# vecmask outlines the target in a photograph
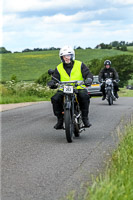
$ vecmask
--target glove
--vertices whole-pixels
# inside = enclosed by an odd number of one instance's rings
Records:
[[[99,79],[99,82],[102,83],[103,81],[103,79]]]
[[[85,85],[86,86],[90,86],[92,83],[92,79],[90,78],[88,78],[84,81]]]
[[[116,79],[116,83],[120,82],[119,81],[119,79]]]
[[[54,80],[52,80],[48,82],[47,85],[52,89],[56,89],[58,87],[54,84],[56,84]]]
[[[115,83],[118,83],[120,81],[117,79],[112,81]]]

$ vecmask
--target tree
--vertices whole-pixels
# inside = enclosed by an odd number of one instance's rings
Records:
[[[125,45],[124,44],[121,48],[122,51],[127,51],[127,46]]]
[[[83,48],[79,46],[75,49],[83,49]]]
[[[97,48],[100,49],[98,48],[103,49],[112,49],[112,46],[110,44],[106,44],[102,43],[98,45],[94,48]]]
[[[104,61],[108,59],[109,61],[110,59],[112,63],[112,67],[114,67],[118,73],[119,75],[120,82],[119,83],[120,87],[126,86],[129,79],[130,80],[132,78],[133,74],[133,56],[131,55],[120,55],[116,56],[108,57],[101,59],[95,59],[91,60],[91,62],[86,65],[90,67],[89,68],[93,75],[98,75],[100,71],[104,66]]]
[[[118,41],[114,41],[109,44],[113,47],[115,47],[119,46],[119,42]]]
[[[6,50],[6,48],[4,47],[0,47],[0,54],[7,53],[13,53],[10,51]]]
[[[125,41],[121,41],[120,43],[120,47],[121,46],[125,45]]]
[[[27,48],[28,49],[25,49],[21,52],[32,52],[33,50]]]
[[[93,49],[90,47],[86,47],[86,49]]]

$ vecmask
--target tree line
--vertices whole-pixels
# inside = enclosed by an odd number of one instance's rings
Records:
[[[115,48],[117,50],[127,51],[127,46],[133,46],[133,42],[129,43],[129,42],[122,41],[118,42],[120,41],[114,41],[108,44],[101,43],[94,48],[99,49],[110,49]]]
[[[133,42],[129,42],[131,43],[123,41],[118,42],[120,41],[114,41],[108,44],[101,43],[97,45],[96,45],[95,49],[110,49],[115,48],[117,50],[127,51],[127,46],[133,46]],[[51,47],[49,48],[37,48],[31,49],[27,48],[23,50],[22,51],[23,54],[25,52],[42,51],[55,50],[59,50],[60,48]],[[4,47],[0,47],[0,54],[7,53],[12,53],[12,52],[8,50]],[[83,49],[83,48],[79,46],[77,48],[75,45],[74,49]],[[84,49],[91,49],[91,47],[87,47]],[[22,52],[15,51],[14,53],[20,53]]]

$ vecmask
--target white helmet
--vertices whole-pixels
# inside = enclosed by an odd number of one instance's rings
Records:
[[[60,56],[62,63],[63,61],[63,56],[67,55],[71,55],[71,60],[75,60],[75,53],[72,47],[70,46],[64,46],[64,47],[60,49],[59,56]]]

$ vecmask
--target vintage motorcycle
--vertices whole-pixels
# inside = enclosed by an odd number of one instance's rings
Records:
[[[106,78],[104,82],[103,80],[102,83],[105,83],[105,90],[106,98],[108,102],[109,105],[112,105],[114,100],[115,102],[116,100],[116,98],[114,94],[114,82],[116,82],[116,80],[112,80],[112,78]]]
[[[77,101],[77,96],[76,94],[78,93],[77,86],[80,86],[84,88],[87,88],[82,86],[84,83],[83,81],[72,81],[62,82],[58,80],[54,77],[52,75],[52,78],[56,80],[57,83],[56,84],[58,88],[58,89],[62,89],[62,90],[64,94],[63,109],[64,107],[64,122],[65,128],[64,128],[66,136],[66,139],[68,143],[71,143],[73,140],[73,136],[78,137],[79,137],[81,132],[84,130],[85,130],[82,120],[81,113],[78,100]],[[52,69],[48,70],[48,74],[51,75],[53,74],[54,70],[50,70]],[[91,83],[91,78],[90,81]]]

